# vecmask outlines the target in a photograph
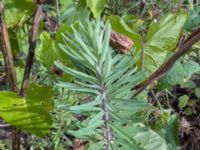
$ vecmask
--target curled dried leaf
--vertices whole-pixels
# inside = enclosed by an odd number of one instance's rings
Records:
[[[50,72],[50,74],[55,74],[62,77],[63,75],[64,77],[64,72],[59,68],[54,65],[51,69]]]
[[[110,39],[110,43],[111,47],[112,47],[117,50],[121,53],[125,53],[125,54],[129,52],[133,46],[133,41],[127,37],[121,34],[114,31],[112,31],[111,34]]]
[[[84,150],[84,141],[79,139],[74,139],[73,146],[73,150]]]

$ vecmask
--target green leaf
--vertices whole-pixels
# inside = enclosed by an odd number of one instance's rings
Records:
[[[191,10],[189,14],[189,17],[186,23],[185,28],[186,30],[190,31],[194,28],[199,26],[200,24],[200,16],[199,18],[200,10],[200,6],[195,6],[197,7],[193,7],[195,8]]]
[[[167,122],[166,133],[166,138],[167,142],[171,144],[171,146],[176,147],[180,146],[179,145],[179,121],[177,115],[174,115],[170,116],[170,117]]]
[[[143,101],[143,95],[134,101],[131,100],[134,93],[132,89],[144,76],[143,72],[139,73],[136,72],[137,68],[135,66],[138,57],[134,58],[129,55],[116,54],[114,50],[109,46],[110,26],[109,21],[102,29],[102,24],[101,20],[97,20],[93,21],[88,21],[82,24],[79,24],[79,28],[70,33],[63,34],[63,39],[65,42],[60,45],[65,53],[65,56],[69,56],[77,70],[67,67],[61,63],[56,63],[56,65],[66,73],[70,74],[74,77],[74,81],[72,83],[61,81],[59,81],[57,85],[67,89],[73,93],[79,94],[81,93],[93,97],[89,101],[84,99],[76,102],[75,105],[68,108],[69,111],[75,114],[80,114],[84,116],[84,120],[81,120],[75,123],[77,125],[67,131],[69,133],[77,137],[86,139],[95,143],[105,140],[103,134],[106,130],[103,124],[105,120],[105,111],[104,107],[107,107],[111,118],[109,123],[113,129],[113,141],[109,143],[110,149],[129,150],[134,149],[141,150],[140,146],[135,142],[133,138],[129,136],[129,132],[124,134],[123,129],[118,129],[118,125],[125,124],[132,124],[136,120],[144,120],[143,110],[149,107],[147,100]],[[118,136],[114,136],[115,132],[122,137],[118,142]],[[118,147],[123,143],[123,149]],[[119,123],[115,121],[119,121]]]
[[[16,25],[19,25],[20,23],[23,19],[23,17],[26,17],[32,15],[33,12],[34,14],[35,5],[33,1],[31,0],[6,0],[2,1],[4,2],[4,9],[5,17],[5,21],[7,25],[7,27],[12,27]]]
[[[133,147],[138,146],[138,149],[151,150],[167,150],[167,144],[164,138],[162,138],[159,134],[152,130],[145,127],[129,126],[118,127],[112,124],[111,125],[112,129],[116,132],[117,132],[118,136],[117,136],[119,140],[122,139],[123,139],[129,143]]]
[[[188,107],[184,110],[183,114],[187,116],[189,116],[193,114],[193,112],[191,108],[189,107]]]
[[[111,123],[110,124],[111,128],[117,133],[118,137],[124,139],[125,140],[130,142],[128,143],[135,145],[140,145],[134,140],[136,139],[133,139],[132,135],[129,133],[125,132],[125,129],[123,128],[121,128]]]
[[[20,89],[21,84],[23,79],[24,69],[25,68],[17,67],[15,69],[16,73],[17,83],[18,88]]]
[[[101,14],[101,13],[103,10],[107,2],[107,0],[86,0],[87,2],[87,4],[91,10],[93,14],[94,18],[98,18]]]
[[[68,10],[69,6],[72,6],[70,5],[74,4],[73,0],[61,0],[59,1],[60,3],[61,8],[60,6],[60,12],[65,12],[66,10],[67,8]]]
[[[69,108],[70,111],[79,112],[87,111],[98,110],[100,111],[101,109],[97,107],[94,107],[100,104],[102,102],[97,100],[96,100],[85,104],[73,106]]]
[[[69,2],[72,0],[67,0],[67,3],[66,0],[61,0],[61,13],[60,18],[61,22],[62,22],[69,25],[75,23],[73,22],[79,21],[83,22],[88,19],[90,14],[90,10],[87,9],[87,7],[86,0],[79,0],[77,4],[76,1],[73,0],[73,3]]]
[[[187,77],[192,75],[194,73],[200,71],[200,67],[199,64],[193,61],[188,61],[182,64],[181,64],[180,61],[176,62],[170,70],[164,77],[160,79],[158,85],[159,83],[159,87],[163,89],[169,87],[170,87],[177,84],[182,84],[185,78],[187,78]]]
[[[140,143],[140,146],[146,150],[167,150],[167,144],[164,138],[162,138],[159,134],[154,131],[150,129],[146,129],[146,130],[138,132],[134,138],[136,141]]]
[[[62,43],[64,42],[61,38],[61,34],[62,30],[65,30],[70,31],[71,28],[68,26],[62,26],[56,34],[56,39],[54,40],[51,38],[49,33],[45,32],[41,33],[40,36],[40,44],[37,49],[36,54],[38,60],[50,71],[53,66],[55,61],[58,61],[63,63],[67,65],[72,67],[72,65],[68,57],[63,57],[64,53],[58,45],[58,43]],[[70,80],[71,78],[72,77],[68,74],[69,75],[64,75],[64,77],[66,80]]]
[[[104,122],[101,118],[103,117],[103,113],[101,112],[99,113],[92,118],[88,123],[87,126],[80,129],[76,131],[69,130],[68,132],[73,135],[77,136],[78,137],[83,137],[88,135],[95,134],[95,130],[101,126],[102,126]]]
[[[187,95],[182,95],[184,96],[179,97],[179,101],[178,106],[181,110],[182,109],[187,105],[189,98]]]
[[[144,22],[144,21],[140,19],[140,18],[133,15],[132,15],[127,14],[122,16],[123,18],[126,22],[129,27],[134,31],[138,31],[139,29],[140,28],[141,28]]]
[[[51,87],[40,86],[34,83],[33,83],[28,87],[27,92],[27,96],[26,98],[22,98],[15,93],[11,92],[0,92],[0,115],[6,122],[19,129],[21,129],[38,136],[41,137],[45,136],[49,131],[51,127],[52,121],[51,114],[50,116],[50,111],[52,111],[54,107],[53,98],[53,88]]]
[[[197,98],[200,98],[200,88],[195,88],[195,94]]]
[[[200,65],[197,63],[193,61],[189,61],[185,63],[184,62],[183,68],[184,72],[183,73],[185,77],[185,78],[192,75],[192,74],[200,71]]]
[[[187,14],[182,12],[177,13],[165,15],[159,22],[151,25],[147,35],[147,39],[144,45],[144,68],[148,70],[148,74],[152,73],[153,72],[160,66],[161,66],[166,59],[167,53],[175,49],[178,41],[180,37],[185,23],[187,18]]]
[[[58,50],[55,45],[55,44],[54,40],[52,40],[49,33],[45,32],[43,32],[40,36],[41,43],[37,51],[37,55],[39,59],[48,69],[49,70],[50,70],[54,63],[54,61],[58,59],[59,55],[57,50]]]

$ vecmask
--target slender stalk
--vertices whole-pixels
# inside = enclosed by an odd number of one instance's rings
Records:
[[[23,78],[22,85],[20,91],[20,96],[25,96],[26,90],[27,87],[30,74],[34,59],[35,54],[36,42],[38,30],[39,22],[41,18],[42,14],[42,7],[41,5],[37,5],[36,12],[34,17],[34,21],[32,27],[31,38],[29,44],[29,51],[26,63],[26,65]]]
[[[59,27],[60,23],[60,11],[59,4],[59,0],[56,0],[56,5],[57,19],[57,24]]]
[[[4,21],[3,14],[3,4],[2,0],[0,0],[0,32],[1,36],[0,36],[2,47],[3,47],[2,52],[4,58],[6,70],[8,81],[12,90],[12,91],[17,92],[17,83],[15,70],[14,65],[13,57],[11,48],[9,38],[7,29]]]
[[[156,10],[156,2],[153,0],[152,1],[152,8],[153,18],[155,18]]]
[[[177,11],[178,10],[182,7],[184,0],[179,0],[177,7]]]
[[[110,126],[109,125],[110,117],[108,107],[108,98],[106,94],[106,90],[103,80],[103,74],[102,67],[99,73],[98,72],[98,77],[100,88],[100,92],[102,96],[102,109],[104,113],[103,119],[104,121],[104,137],[105,141],[104,150],[109,150],[109,146],[112,139],[112,135]]]
[[[133,89],[136,90],[134,97],[136,96],[144,90],[144,89],[155,81],[158,80],[164,76],[175,63],[178,59],[184,55],[189,49],[190,47],[198,41],[200,40],[200,28],[199,28],[191,34],[185,41],[182,45],[183,46],[179,47],[178,51],[175,52],[174,55],[173,55],[159,68],[146,80],[139,84]]]
[[[142,71],[144,67],[144,43],[142,42],[141,55],[140,67],[140,71]]]
[[[6,68],[6,72],[8,81],[10,85],[10,87],[13,92],[17,92],[18,91],[17,84],[16,75],[14,65],[13,56],[12,52],[9,38],[8,33],[5,22],[3,17],[4,9],[3,1],[1,0],[0,1],[0,31],[1,37],[0,35],[2,47],[2,53],[3,55]],[[19,150],[20,148],[20,137],[17,129],[13,128],[12,133],[12,149],[15,150]]]

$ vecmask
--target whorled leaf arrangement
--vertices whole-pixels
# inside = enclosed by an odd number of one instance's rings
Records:
[[[142,97],[132,100],[134,93],[132,89],[136,84],[144,78],[144,72],[136,73],[137,69],[135,63],[138,59],[133,59],[133,57],[128,55],[121,55],[116,53],[109,45],[111,27],[109,23],[104,26],[101,21],[93,22],[88,22],[84,25],[80,23],[78,28],[72,27],[73,33],[67,32],[63,33],[64,44],[60,44],[60,46],[65,53],[71,60],[75,67],[73,68],[67,67],[59,62],[55,64],[66,73],[72,75],[74,79],[73,83],[65,82],[61,81],[57,83],[57,85],[76,93],[81,93],[91,97],[90,101],[83,100],[80,104],[69,107],[69,111],[77,115],[78,114],[84,116],[85,120],[76,122],[77,127],[74,128],[77,130],[67,130],[68,133],[77,137],[84,139],[89,142],[87,149],[91,150],[96,149],[103,150],[116,149],[120,150],[145,149],[150,146],[150,149],[166,150],[167,146],[165,140],[155,132],[147,128],[142,124],[137,122],[139,119],[144,120],[142,111],[149,107],[149,104]]]

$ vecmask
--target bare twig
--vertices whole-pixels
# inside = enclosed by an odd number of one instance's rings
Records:
[[[42,7],[41,5],[37,5],[36,12],[34,17],[34,21],[32,27],[31,38],[29,44],[29,51],[26,63],[25,71],[24,73],[22,85],[20,91],[20,95],[23,96],[25,95],[26,89],[27,87],[30,74],[33,63],[35,53],[36,43],[37,36],[39,23],[40,20],[42,15]]]
[[[146,80],[139,84],[133,89],[136,90],[134,97],[136,96],[144,90],[144,89],[155,81],[158,80],[164,76],[179,58],[185,54],[193,44],[200,40],[200,28],[199,28],[193,32],[185,41],[181,47],[176,51],[174,55],[173,55],[157,70]]]
[[[4,58],[6,69],[6,70],[8,81],[12,90],[13,91],[17,92],[17,86],[16,75],[14,65],[13,57],[11,48],[9,39],[8,34],[8,32],[4,21],[3,14],[3,4],[2,0],[0,0],[0,26],[1,42],[3,49],[2,48],[2,53]]]
[[[177,11],[178,10],[182,7],[184,0],[179,0],[177,7]]]

